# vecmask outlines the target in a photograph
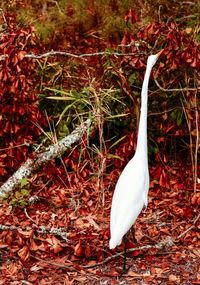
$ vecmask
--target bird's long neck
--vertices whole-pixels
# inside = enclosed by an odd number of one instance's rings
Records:
[[[152,68],[152,66],[148,66],[148,63],[147,66],[143,83],[142,87],[141,98],[141,108],[139,125],[136,152],[142,154],[142,158],[143,157],[147,159],[147,113],[148,93],[148,87],[150,75]]]

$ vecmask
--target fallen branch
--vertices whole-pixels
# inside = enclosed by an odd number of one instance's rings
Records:
[[[0,188],[0,196],[1,198],[5,197],[8,193],[12,191],[17,187],[19,186],[22,179],[28,177],[32,173],[38,169],[44,164],[57,157],[61,155],[65,152],[67,148],[71,147],[72,144],[80,140],[85,132],[88,130],[91,124],[91,121],[92,120],[88,119],[79,126],[69,135],[64,138],[57,143],[49,146],[44,152],[37,154],[36,154],[34,159],[28,159]]]
[[[172,238],[168,237],[166,239],[162,240],[158,243],[154,245],[147,245],[139,247],[127,249],[127,253],[131,253],[135,251],[138,251],[150,249],[152,248],[161,249],[165,247],[170,247],[174,245]],[[124,251],[123,251],[108,257],[101,262],[94,264],[86,266],[83,266],[84,269],[87,269],[99,266],[100,265],[102,265],[110,261],[111,260],[124,255]]]
[[[123,251],[108,257],[102,261],[98,263],[93,264],[84,266],[80,266],[80,270],[78,270],[79,266],[79,265],[75,267],[76,266],[65,266],[67,265],[51,262],[53,261],[44,260],[35,256],[36,255],[29,255],[33,258],[39,261],[50,264],[57,267],[65,268],[71,271],[80,271],[83,269],[88,269],[103,265],[106,263],[107,263],[113,259],[114,259],[120,256],[123,256],[124,252],[125,251]],[[170,247],[174,245],[174,244],[171,238],[169,237],[165,239],[154,245],[147,245],[139,247],[128,249],[127,248],[127,253],[131,253],[131,252],[144,250],[152,248],[161,249],[165,247]]]

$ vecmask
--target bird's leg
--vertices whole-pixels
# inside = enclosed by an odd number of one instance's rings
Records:
[[[132,237],[135,244],[137,243],[137,241],[135,237],[135,231],[133,225],[131,228]]]
[[[124,237],[124,256],[123,265],[122,274],[125,274],[127,272],[126,267],[126,260],[127,246],[128,233],[126,233]]]

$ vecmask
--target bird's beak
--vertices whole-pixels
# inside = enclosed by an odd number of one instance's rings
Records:
[[[163,49],[155,55],[157,55],[158,58],[164,51],[164,49]]]

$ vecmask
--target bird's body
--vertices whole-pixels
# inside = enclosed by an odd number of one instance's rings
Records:
[[[157,60],[162,51],[157,54],[149,56],[147,63],[146,71],[143,83],[141,97],[141,109],[137,144],[136,151],[134,156],[128,163],[122,172],[117,182],[112,201],[111,211],[110,228],[111,236],[109,244],[109,248],[112,249],[121,244],[123,236],[126,234],[134,223],[141,211],[144,205],[147,206],[148,201],[149,179],[148,161],[147,146],[147,106],[148,86],[150,74],[153,66]]]

